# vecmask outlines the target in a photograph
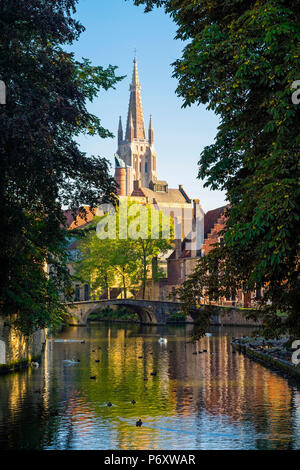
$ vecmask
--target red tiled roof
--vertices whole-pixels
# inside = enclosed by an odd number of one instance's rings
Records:
[[[213,210],[207,212],[204,217],[204,238],[206,238],[208,234],[214,226],[216,223],[219,217],[224,214],[225,209],[229,206],[222,206],[224,207],[217,208]]]
[[[82,227],[92,221],[94,217],[96,214],[96,209],[91,209],[87,206],[85,206],[86,216],[85,218],[83,213],[82,215],[76,215],[76,212],[79,214],[79,210],[74,213],[74,211],[70,210],[66,210],[64,211],[64,215],[66,219],[66,228],[70,230],[76,229],[77,228]]]

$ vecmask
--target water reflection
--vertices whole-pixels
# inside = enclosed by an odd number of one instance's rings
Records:
[[[292,382],[237,353],[232,352],[231,337],[250,333],[248,328],[214,328],[212,337],[205,337],[195,345],[188,342],[192,326],[145,327],[138,325],[115,325],[93,324],[88,327],[69,328],[60,334],[60,339],[81,340],[86,342],[48,342],[43,362],[40,368],[0,377],[0,448],[55,449],[295,449],[300,447],[300,389]],[[168,338],[167,346],[157,341],[162,335]],[[141,417],[144,424],[140,429],[135,426],[135,421]],[[107,407],[109,400],[114,406]]]

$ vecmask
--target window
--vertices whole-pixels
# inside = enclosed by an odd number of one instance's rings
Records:
[[[145,173],[148,173],[148,164],[146,161],[145,166]]]
[[[89,285],[87,284],[85,284],[84,289],[84,300],[87,301],[89,300],[90,296],[90,292]]]
[[[80,301],[80,285],[76,285],[75,288],[75,302],[78,301]]]

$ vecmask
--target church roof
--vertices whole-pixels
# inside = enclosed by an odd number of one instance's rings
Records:
[[[152,191],[150,188],[140,187],[132,192],[131,197],[141,197],[148,198],[148,203],[154,203],[153,199],[158,203],[179,203],[183,204],[191,202],[189,198],[185,197],[183,193],[179,189],[175,189],[169,188],[168,192],[158,191]]]

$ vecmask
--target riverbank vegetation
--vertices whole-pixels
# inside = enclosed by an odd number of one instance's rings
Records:
[[[259,302],[259,318],[263,321],[264,333],[269,336],[275,336],[288,331],[300,337],[300,279],[299,275],[300,215],[300,158],[300,105],[292,101],[294,82],[299,79],[300,37],[300,16],[299,1],[264,0],[250,1],[135,0],[136,5],[144,4],[147,12],[161,5],[177,25],[177,39],[185,41],[182,57],[174,62],[174,75],[178,80],[177,95],[183,99],[183,107],[204,104],[218,115],[220,122],[214,144],[205,147],[200,157],[198,177],[212,190],[218,189],[226,191],[229,206],[227,210],[227,226],[214,250],[200,261],[195,271],[178,292],[187,312],[197,304],[204,291],[213,302],[225,296],[233,297],[239,289],[248,292],[263,289],[263,295]],[[277,312],[285,312],[285,321]]]
[[[67,266],[65,219],[62,210],[63,205],[77,212],[83,211],[83,205],[94,207],[104,201],[111,200],[111,194],[115,192],[115,182],[109,171],[108,160],[99,156],[88,156],[80,150],[75,138],[80,134],[97,135],[103,138],[112,137],[111,133],[101,125],[100,119],[87,110],[87,102],[93,100],[100,90],[107,90],[114,87],[122,77],[116,76],[116,67],[110,65],[106,68],[92,65],[88,59],[76,60],[73,54],[65,49],[78,39],[84,28],[73,16],[77,0],[22,0],[12,0],[0,3],[1,38],[0,43],[0,78],[6,85],[6,104],[0,107],[0,192],[1,236],[0,264],[1,268],[0,291],[0,306],[6,314],[18,314],[17,326],[26,335],[36,329],[58,324],[64,309],[60,300],[62,291],[69,299],[71,291],[71,283]],[[49,273],[44,266],[52,266]]]
[[[114,309],[107,307],[96,313],[92,313],[89,317],[88,321],[111,321],[115,322],[119,321],[124,322],[132,322],[139,323],[139,318],[137,314],[129,311],[124,307],[121,306],[116,309]]]

